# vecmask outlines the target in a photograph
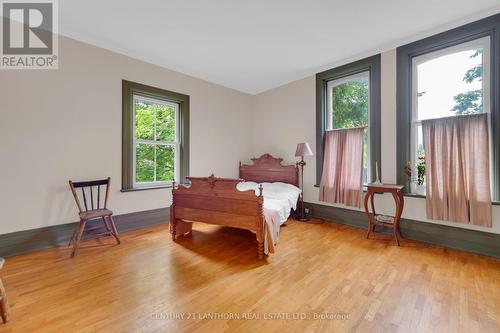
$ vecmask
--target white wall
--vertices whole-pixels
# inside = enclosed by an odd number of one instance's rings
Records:
[[[308,141],[315,153],[315,112],[316,108],[315,95],[315,77],[311,76],[255,96],[253,122],[253,142],[254,156],[267,152],[284,158],[286,162],[295,162],[294,153],[297,142]],[[395,183],[397,178],[396,161],[396,51],[392,50],[382,54],[381,61],[381,143],[381,165],[382,181],[388,183]],[[406,197],[403,217],[430,223],[436,223],[471,229],[480,230],[500,234],[500,206],[493,206],[493,227],[489,228],[452,222],[431,221],[426,219],[425,199]],[[319,194],[318,188],[314,187],[316,161],[315,157],[306,158],[307,163],[304,174],[304,196],[306,201],[324,204],[318,200]],[[376,200],[376,205],[381,208],[380,212],[388,214],[393,210],[393,201],[391,196],[385,196]]]
[[[191,108],[190,131],[190,171],[192,175],[207,176],[213,172],[216,176],[237,177],[239,159],[247,159],[251,154],[251,128],[245,125],[251,121],[251,100],[252,96],[171,71],[61,36],[59,70],[0,71],[0,174],[2,178],[0,185],[0,234],[77,221],[76,208],[67,184],[69,179],[78,180],[96,179],[112,176],[112,191],[110,197],[110,208],[117,214],[152,209],[169,206],[171,202],[170,189],[161,189],[121,193],[121,121],[122,79],[133,81],[189,95]]]

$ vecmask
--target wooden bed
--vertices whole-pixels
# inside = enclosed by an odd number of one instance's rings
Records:
[[[170,212],[170,231],[175,242],[176,237],[191,232],[192,222],[200,222],[249,230],[255,233],[257,242],[257,250],[259,259],[264,259],[264,241],[265,219],[264,221],[262,186],[260,188],[260,194],[256,196],[254,190],[244,191],[237,190],[236,185],[242,181],[251,181],[259,183],[268,182],[283,182],[298,186],[298,169],[297,165],[282,166],[282,158],[275,158],[269,154],[265,154],[258,158],[252,158],[253,165],[239,165],[239,179],[233,179],[217,178],[213,176],[207,177],[187,177],[192,184],[188,187],[183,185],[175,186],[172,191],[173,199]]]

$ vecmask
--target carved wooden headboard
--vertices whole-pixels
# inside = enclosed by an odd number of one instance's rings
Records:
[[[284,166],[280,163],[284,160],[281,158],[275,158],[269,154],[264,154],[258,158],[252,158],[253,165],[240,164],[239,171],[239,177],[246,181],[252,181],[260,183],[267,182],[280,182],[287,183],[298,186],[298,165],[288,165]]]

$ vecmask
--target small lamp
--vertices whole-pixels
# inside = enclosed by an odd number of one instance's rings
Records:
[[[305,155],[306,156],[313,156],[312,150],[307,142],[303,143],[298,143],[296,148],[295,157],[301,157],[301,159],[298,163],[301,169],[301,188],[302,192],[300,198],[301,211],[300,216],[296,216],[296,219],[300,221],[306,221],[310,220],[305,216],[304,202],[303,193],[303,180],[304,176],[303,169],[306,164],[304,160]]]

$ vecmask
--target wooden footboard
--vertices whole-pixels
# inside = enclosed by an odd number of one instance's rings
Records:
[[[201,222],[249,230],[256,233],[258,254],[259,259],[264,259],[264,220],[262,186],[258,197],[253,190],[241,192],[237,190],[236,185],[242,180],[218,178],[213,176],[200,178],[196,177],[187,177],[192,184],[188,187],[181,185],[172,189],[173,199],[170,214],[170,230],[174,241],[178,235],[191,232],[192,222]]]

